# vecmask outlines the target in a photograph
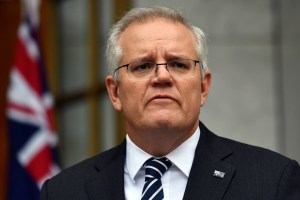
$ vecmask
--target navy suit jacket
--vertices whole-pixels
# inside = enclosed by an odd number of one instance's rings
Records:
[[[200,123],[201,137],[197,146],[193,163],[183,199],[190,200],[300,200],[300,168],[297,162],[271,151],[265,149],[244,144],[217,136]],[[114,148],[82,162],[74,166],[63,171],[58,175],[44,183],[41,193],[41,200],[121,200],[125,199],[124,192],[124,164],[126,156],[126,144],[124,141],[122,144]],[[214,175],[214,171],[225,172],[224,177]]]

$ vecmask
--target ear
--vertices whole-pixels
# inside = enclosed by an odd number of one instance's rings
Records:
[[[122,106],[119,95],[119,85],[118,81],[114,80],[112,76],[110,75],[106,77],[106,86],[111,102],[113,106],[117,111],[121,111],[122,110]]]
[[[205,76],[204,80],[201,81],[201,107],[205,104],[208,94],[211,84],[211,73],[208,71],[205,72]]]

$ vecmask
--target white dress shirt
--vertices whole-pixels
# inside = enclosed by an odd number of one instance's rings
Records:
[[[168,171],[163,175],[161,179],[163,187],[164,195],[164,200],[182,200],[193,161],[196,147],[200,136],[200,131],[199,126],[194,134],[183,143],[174,150],[165,156],[172,162],[172,165]],[[140,200],[145,180],[144,176],[146,172],[142,166],[146,160],[147,160],[152,156],[135,145],[131,140],[127,134],[126,137],[126,161],[124,167],[124,172],[125,196],[126,200]]]

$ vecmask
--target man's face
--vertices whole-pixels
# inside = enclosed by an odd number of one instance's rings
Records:
[[[113,81],[111,76],[107,77],[106,81],[109,94],[115,109],[124,113],[128,135],[132,138],[139,137],[143,134],[155,134],[159,132],[164,132],[163,134],[179,132],[186,134],[192,134],[198,125],[198,119],[200,108],[204,103],[206,98],[210,82],[210,76],[209,71],[206,75],[206,79],[201,81],[200,65],[196,64],[195,73],[192,77],[172,77],[163,65],[158,67],[156,76],[146,80],[135,80],[129,78],[126,67],[119,69],[119,81]],[[191,31],[181,24],[172,22],[164,19],[157,19],[146,23],[135,23],[129,26],[122,34],[120,38],[119,43],[123,51],[123,55],[120,61],[120,66],[135,61],[146,61],[158,63],[163,63],[180,58],[199,60],[195,52],[196,46],[196,42]]]

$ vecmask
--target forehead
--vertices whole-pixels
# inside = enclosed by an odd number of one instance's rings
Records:
[[[196,41],[194,36],[190,29],[189,29],[183,24],[162,18],[158,18],[144,22],[135,22],[128,27],[120,36],[119,43],[122,49],[123,53],[123,58],[135,59],[135,58],[147,56],[158,56],[169,55],[169,54],[177,56],[181,55],[185,57],[190,57],[195,58],[196,54]]]

